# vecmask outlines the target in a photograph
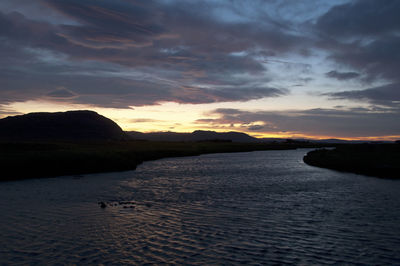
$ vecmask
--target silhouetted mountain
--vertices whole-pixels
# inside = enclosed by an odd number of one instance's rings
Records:
[[[212,131],[207,131],[197,130],[191,133],[196,141],[209,140],[230,140],[233,142],[258,142],[259,140],[244,133],[240,132],[232,132],[234,131],[229,132],[225,132],[221,133]]]
[[[126,138],[125,132],[113,121],[92,111],[74,111],[51,113],[31,113],[23,115],[8,117],[0,120],[0,139],[3,140],[103,140],[107,139],[112,140],[120,140]]]
[[[145,133],[134,131],[125,132],[134,139],[140,140],[159,141],[184,141],[188,142],[199,141],[227,141],[249,143],[249,142],[276,143],[299,144],[304,143],[327,144],[344,144],[381,143],[393,143],[393,141],[380,141],[358,140],[327,139],[318,139],[320,140],[300,138],[295,139],[279,138],[255,138],[241,132],[221,132],[197,130],[191,133],[163,132],[157,132]]]
[[[221,141],[244,142],[258,142],[259,140],[244,133],[238,132],[223,132],[223,133],[212,131],[207,131],[197,130],[191,133],[162,132],[142,133],[133,131],[127,132],[129,136],[135,139],[147,140],[154,141]]]
[[[372,143],[378,144],[381,143],[393,143],[393,141],[379,141],[361,140],[352,140],[334,139],[323,139],[319,140],[311,140],[312,142],[316,143],[320,143],[339,144],[355,144]]]

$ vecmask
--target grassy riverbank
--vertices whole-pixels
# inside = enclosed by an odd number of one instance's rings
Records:
[[[321,149],[309,152],[304,158],[304,162],[310,165],[320,167],[336,170],[384,178],[400,178],[400,144],[357,144],[351,145],[342,145],[332,150]]]
[[[266,150],[274,150],[317,147],[313,144],[289,143],[265,144],[261,143],[204,142],[164,142],[142,141],[121,141],[107,142],[103,141],[86,143],[82,142],[0,142],[0,181],[5,180],[12,180],[30,178],[49,177],[65,175],[72,175],[103,172],[120,171],[136,169],[137,165],[145,161],[169,157],[191,156],[210,153],[245,152],[249,151]]]

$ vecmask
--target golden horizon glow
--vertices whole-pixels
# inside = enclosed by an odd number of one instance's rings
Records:
[[[17,102],[1,106],[3,109],[23,114],[33,112],[53,112],[89,109],[113,120],[125,131],[137,131],[146,133],[151,132],[168,132],[189,133],[198,130],[209,130],[219,132],[224,132],[233,131],[242,132],[254,137],[260,138],[315,139],[330,139],[375,141],[394,141],[400,139],[400,135],[374,136],[351,137],[345,136],[307,134],[299,132],[261,131],[253,131],[249,130],[241,124],[221,124],[217,125],[209,123],[200,123],[196,121],[205,117],[205,113],[217,107],[215,104],[205,104],[201,105],[172,103],[170,102],[147,106],[135,107],[128,109],[107,108],[94,106],[85,104],[73,104],[66,102],[52,102],[45,100],[32,100],[25,102]],[[262,124],[262,121],[256,122],[252,125]]]

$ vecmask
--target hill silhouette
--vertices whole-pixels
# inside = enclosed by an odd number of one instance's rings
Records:
[[[245,143],[252,142],[259,142],[260,140],[256,138],[250,136],[244,133],[238,132],[220,132],[210,131],[196,130],[195,132],[189,133],[164,132],[160,132],[144,133],[133,131],[127,132],[129,136],[135,139],[141,140],[158,141],[171,141],[178,142],[182,141],[187,142],[210,141],[222,141],[241,142]]]
[[[130,137],[113,121],[92,111],[67,111],[69,112],[45,113],[33,113],[0,119],[0,169],[2,169],[0,180],[13,180],[26,178],[45,177],[103,172],[133,170],[139,164],[145,161],[169,157],[192,156],[209,153],[244,152],[263,150],[273,150],[294,149],[300,147],[317,147],[321,146],[308,143],[269,143],[263,142],[244,133],[236,132],[219,133],[212,131],[195,131],[191,133],[154,133],[148,134],[137,132],[130,133],[134,138]],[[165,141],[139,141],[147,138]]]
[[[127,137],[125,132],[113,121],[92,111],[84,110],[79,111],[73,111],[50,113],[43,112],[39,113],[32,113],[4,118],[0,120],[0,140],[15,141],[24,140],[22,141],[33,140],[121,140]]]

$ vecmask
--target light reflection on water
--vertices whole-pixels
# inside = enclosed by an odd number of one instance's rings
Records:
[[[0,263],[9,264],[27,263],[38,264],[68,263],[73,264],[116,264],[167,263],[189,264],[284,263],[311,264],[337,263],[392,264],[400,263],[400,182],[337,172],[305,165],[301,159],[307,150],[296,150],[204,155],[196,157],[174,158],[143,163],[136,171],[47,179],[41,179],[0,183]],[[99,201],[107,202],[108,206],[103,209],[98,206]]]

